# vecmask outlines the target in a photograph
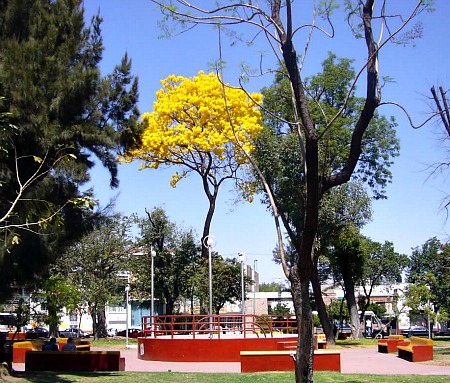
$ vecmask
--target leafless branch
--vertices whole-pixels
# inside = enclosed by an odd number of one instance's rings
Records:
[[[441,102],[434,86],[431,89],[431,91],[432,95],[440,116],[446,130],[449,136],[450,136],[450,112],[447,97],[446,99],[446,94],[443,88],[439,86],[439,91],[443,106],[442,107]]]

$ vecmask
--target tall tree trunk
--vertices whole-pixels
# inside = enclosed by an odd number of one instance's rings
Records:
[[[290,274],[291,290],[297,322],[298,330],[298,340],[295,364],[295,378],[297,383],[313,382],[313,356],[314,349],[313,334],[312,313],[309,294],[309,282],[306,277],[308,273],[299,273],[296,265],[291,270]]]
[[[95,340],[98,340],[97,323],[97,313],[96,306],[93,304],[88,303],[89,310],[91,315],[92,321],[93,335]]]
[[[330,345],[336,345],[335,336],[333,332],[333,327],[327,313],[326,306],[323,299],[319,277],[317,267],[317,259],[318,258],[314,257],[315,262],[312,271],[312,276],[311,280],[316,307],[320,321],[328,343]]]
[[[355,288],[353,280],[350,274],[344,270],[341,270],[346,293],[346,297],[347,305],[350,317],[350,325],[352,334],[352,338],[357,339],[362,338],[361,324],[359,319],[357,303],[355,295]]]
[[[97,335],[97,339],[100,338],[105,338],[107,337],[106,324],[106,318],[105,307],[106,306],[102,305],[102,308],[97,310],[97,321],[96,326],[97,332],[96,330]]]
[[[207,214],[204,225],[201,241],[202,247],[201,245],[202,256],[205,260],[209,258],[209,249],[207,248],[205,238],[210,235],[210,228],[215,209],[218,192],[218,186],[216,185],[213,189],[213,191],[210,190],[210,186],[208,182],[207,172],[206,175],[202,177],[204,191],[207,196],[209,202],[209,206]]]
[[[53,318],[58,318],[58,313],[55,309],[51,308],[48,308],[48,316],[52,319],[49,325],[49,336],[52,337],[57,337],[59,336],[58,331],[58,326],[57,321],[53,320]]]
[[[174,313],[175,301],[172,299],[166,299],[166,315],[173,315]]]

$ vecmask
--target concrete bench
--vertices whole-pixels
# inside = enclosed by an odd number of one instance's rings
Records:
[[[76,347],[77,351],[90,351],[91,344],[89,341],[85,341],[78,338],[74,338],[74,343]],[[61,351],[62,349],[67,343],[68,338],[60,338],[57,340],[59,349]]]
[[[404,342],[404,336],[402,335],[389,335],[388,338],[384,339],[379,339],[378,342],[378,352],[383,353],[390,353],[397,352],[397,346],[400,342]]]
[[[433,360],[433,340],[414,336],[410,337],[410,342],[399,342],[397,346],[398,357],[413,362],[420,362],[424,361]]]
[[[283,350],[276,350],[272,351],[240,351],[241,372],[281,371],[294,371],[294,363],[295,351]],[[340,350],[323,349],[314,351],[314,371],[341,371],[341,355]]]
[[[120,351],[76,351],[72,352],[68,351],[63,352],[49,351],[27,351],[25,355],[25,371],[85,371],[89,372],[96,371],[125,371],[125,358],[120,358]]]
[[[25,363],[25,355],[26,351],[41,351],[44,341],[42,340],[34,340],[30,341],[18,341],[13,343],[13,360],[12,358],[13,363]]]
[[[7,338],[10,340],[23,340],[27,339],[27,335],[26,332],[8,332]]]
[[[298,342],[299,341],[279,341],[281,342],[277,342],[277,350],[291,350],[295,352],[297,348]],[[320,349],[326,349],[326,347],[327,343],[325,334],[315,334],[314,337],[314,346],[315,350]]]
[[[23,341],[14,342],[13,347],[13,363],[25,363],[25,355],[27,351],[41,351],[44,341],[40,339],[39,340]],[[91,345],[89,341],[85,341],[78,339],[74,339],[74,341],[77,351],[90,351]],[[63,346],[67,343],[67,338],[59,338],[57,342],[60,352]]]

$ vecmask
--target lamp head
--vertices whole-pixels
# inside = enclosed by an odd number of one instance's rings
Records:
[[[203,238],[203,245],[208,248],[210,248],[214,247],[216,243],[215,238],[214,236],[210,235],[209,235]]]

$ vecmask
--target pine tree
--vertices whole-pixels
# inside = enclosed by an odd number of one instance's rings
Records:
[[[0,0],[0,96],[4,97],[0,113],[7,113],[17,131],[8,139],[7,152],[0,157],[0,215],[6,212],[17,195],[21,182],[28,181],[39,168],[43,175],[26,190],[4,225],[21,224],[45,218],[62,208],[61,214],[43,225],[35,226],[26,230],[8,230],[0,226],[3,245],[0,255],[0,300],[8,294],[11,280],[23,285],[33,275],[39,275],[63,245],[83,232],[86,212],[66,203],[72,199],[85,196],[79,189],[89,181],[89,170],[93,168],[96,157],[111,174],[110,187],[118,186],[116,155],[124,150],[131,148],[138,130],[138,81],[131,73],[131,61],[126,54],[111,74],[102,77],[99,67],[103,50],[99,15],[92,18],[90,25],[85,26],[82,0]],[[11,240],[18,232],[20,236],[19,244],[11,245]]]

